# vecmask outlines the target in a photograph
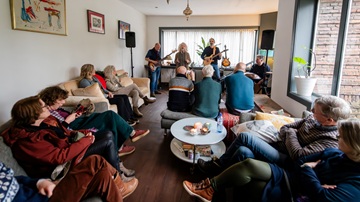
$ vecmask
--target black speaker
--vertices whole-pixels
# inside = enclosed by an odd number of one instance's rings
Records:
[[[274,35],[275,31],[273,30],[263,30],[262,35],[261,45],[260,48],[263,49],[269,50],[273,49]]]
[[[136,47],[135,38],[135,32],[133,32],[127,31],[129,32],[125,32],[126,47],[132,48]]]

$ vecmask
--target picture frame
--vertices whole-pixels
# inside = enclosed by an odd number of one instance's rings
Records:
[[[105,34],[105,16],[102,14],[89,10],[87,10],[88,24],[88,32],[96,33],[101,34]]]
[[[119,20],[118,23],[118,38],[121,39],[125,40],[125,32],[130,31],[130,24]]]
[[[53,34],[67,36],[66,11],[66,0],[54,0],[46,2],[47,1],[29,0],[10,0],[10,4],[12,25],[12,30],[20,30],[24,31],[37,32],[49,34]]]

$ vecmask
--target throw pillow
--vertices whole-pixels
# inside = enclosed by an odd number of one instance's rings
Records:
[[[133,80],[129,77],[123,77],[119,79],[121,80],[120,81],[121,85],[125,87],[130,85],[133,84]]]
[[[97,74],[93,75],[96,77],[104,88],[105,89],[107,89],[106,82],[104,78],[105,77],[100,76],[102,75]]]
[[[230,129],[235,133],[237,137],[240,133],[245,132],[247,132],[258,137],[268,143],[273,143],[279,141],[278,136],[279,138],[279,133],[278,131],[270,121],[266,120],[253,120],[255,121],[250,121],[235,125],[235,126]]]
[[[93,84],[84,88],[80,88],[72,90],[73,95],[76,96],[81,96],[98,97],[104,97],[104,95],[101,90],[99,85],[96,83],[94,84]]]
[[[279,130],[283,125],[294,122],[294,118],[287,117],[279,115],[269,114],[268,113],[256,112],[255,120],[268,120]]]

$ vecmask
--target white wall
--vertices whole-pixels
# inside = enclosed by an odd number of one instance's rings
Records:
[[[287,96],[287,92],[289,69],[291,58],[291,46],[293,27],[294,10],[295,4],[295,0],[279,0],[279,8],[277,22],[275,41],[274,62],[273,74],[271,98],[281,106],[292,114],[296,117],[301,117],[302,111],[307,110],[305,106],[293,100]]]
[[[240,15],[236,16],[191,16],[187,22],[185,16],[165,16],[167,17],[159,16],[147,16],[147,46],[151,48],[157,42],[159,42],[159,27],[218,27],[241,26],[260,26],[260,15]]]
[[[136,48],[133,49],[134,60],[134,76],[144,76],[145,72],[143,67],[145,53],[148,47],[145,47],[146,43],[146,16],[134,9],[117,0],[96,1],[80,0],[68,0],[66,7],[68,36],[62,36],[15,30],[11,29],[11,21],[9,1],[2,0],[0,3],[0,63],[2,77],[0,81],[0,125],[10,118],[10,111],[14,103],[20,99],[29,96],[34,95],[44,87],[62,82],[78,76],[80,67],[86,63],[91,63],[95,65],[96,69],[102,69],[109,64],[113,64],[118,68],[125,68],[130,74],[130,49],[125,47],[125,40],[118,40],[117,31],[117,21],[121,20],[131,24],[131,31],[136,32]],[[86,9],[105,14],[105,35],[92,33],[88,33]]]

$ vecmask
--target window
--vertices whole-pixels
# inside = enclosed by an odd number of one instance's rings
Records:
[[[360,72],[359,68],[360,64],[360,36],[358,19],[360,18],[360,13],[356,11],[360,10],[360,0],[296,0],[296,9],[293,57],[300,55],[313,63],[315,59],[301,47],[305,46],[311,48],[316,54],[316,68],[312,75],[317,78],[317,83],[312,96],[331,95],[339,96],[351,104],[354,115],[360,116]],[[295,86],[294,77],[297,73],[295,64],[292,64],[290,73],[289,88],[289,96],[310,108],[312,102],[310,98],[302,97],[297,95]]]
[[[160,28],[162,48],[162,54],[166,55],[172,51],[172,50],[177,49],[180,43],[185,42],[188,47],[188,51],[193,62],[195,66],[199,66],[203,63],[201,57],[197,54],[197,50],[199,50],[198,45],[202,46],[202,37],[205,41],[206,44],[210,38],[214,38],[217,45],[221,51],[225,49],[225,44],[227,49],[229,49],[226,54],[230,61],[233,67],[239,61],[246,63],[253,61],[255,54],[255,50],[257,39],[257,28],[248,28],[244,29],[236,28],[223,29],[225,28],[217,29],[213,28],[209,29],[187,28]]]

